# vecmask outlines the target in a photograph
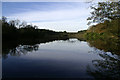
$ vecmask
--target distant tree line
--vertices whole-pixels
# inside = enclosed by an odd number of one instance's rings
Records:
[[[8,40],[21,39],[26,38],[27,39],[31,38],[30,39],[38,38],[42,39],[43,38],[53,38],[57,39],[62,38],[67,38],[67,33],[65,32],[57,32],[50,30],[42,29],[38,29],[38,26],[34,25],[34,27],[31,23],[31,25],[26,24],[28,23],[24,21],[22,23],[21,21],[17,19],[18,20],[10,20],[8,21],[6,17],[3,16],[1,22],[2,20],[2,36],[3,40]]]

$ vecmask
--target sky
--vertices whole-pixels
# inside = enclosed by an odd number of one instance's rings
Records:
[[[60,31],[75,32],[82,30],[86,30],[88,27],[87,23],[87,19],[90,15],[91,9],[89,8],[90,4],[89,3],[81,2],[3,2],[2,5],[2,15],[7,17],[9,19],[19,19],[19,20],[28,22],[28,24],[36,25],[41,29],[47,29],[56,31]]]

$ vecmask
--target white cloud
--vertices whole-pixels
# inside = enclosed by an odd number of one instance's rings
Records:
[[[74,19],[72,20],[76,19],[81,18],[85,16],[88,16],[89,10],[85,9],[87,10],[81,10],[75,9],[77,10],[63,10],[49,11],[36,11],[26,12],[10,15],[12,16],[7,16],[10,18],[17,18],[21,20],[24,20],[29,22],[36,21],[58,21],[61,20],[59,21],[63,20],[67,20]]]
[[[26,21],[38,26],[39,26],[39,28],[45,29],[49,29],[57,31],[63,31],[76,32],[80,30],[87,29],[88,26],[86,25],[87,23],[86,18],[87,20],[87,18],[90,14],[90,9],[87,8],[87,6],[84,6],[82,7],[78,5],[74,5],[74,7],[70,9],[64,8],[66,9],[58,9],[45,11],[35,10],[26,12],[16,13],[9,16],[7,17],[11,19],[15,18],[13,19],[18,19]]]
[[[120,0],[2,0],[2,2],[103,2],[107,1],[118,2]]]
[[[1,0],[4,2],[89,2],[94,0]]]
[[[87,24],[83,24],[87,22],[83,21],[80,21],[82,22],[44,22],[38,23],[40,22],[34,23],[32,24],[34,25],[38,25],[40,29],[48,29],[58,31],[63,31],[72,32],[76,32],[81,30],[85,30],[89,27],[85,25]]]

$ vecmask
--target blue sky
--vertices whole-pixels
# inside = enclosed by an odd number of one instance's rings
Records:
[[[76,32],[80,30],[84,30],[88,28],[87,24],[87,20],[86,20],[89,15],[90,17],[90,11],[89,4],[84,2],[3,2],[2,5],[2,15],[8,17],[10,19],[18,19],[22,21],[25,21],[31,24],[39,26],[39,28],[44,29],[48,29],[58,31],[59,31]]]

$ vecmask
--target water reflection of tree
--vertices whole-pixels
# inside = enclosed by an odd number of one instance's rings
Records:
[[[52,39],[47,38],[43,39],[45,38],[41,39],[23,39],[11,41],[4,41],[3,39],[2,46],[2,56],[3,58],[7,58],[9,54],[12,56],[19,56],[23,54],[27,54],[28,52],[37,51],[39,46],[39,44],[44,43],[51,42],[56,40],[60,40],[58,39],[50,38]],[[60,39],[65,41],[68,39]]]
[[[97,49],[104,50],[106,52],[111,52],[111,53],[120,55],[120,48],[119,50],[120,44],[120,40],[118,39],[103,39],[102,37],[102,39],[88,40],[87,41],[89,46],[92,47],[96,47]]]
[[[0,52],[0,60],[2,58],[2,54]]]
[[[94,53],[98,54],[101,59],[96,60],[92,60],[92,65],[96,68],[92,69],[91,68],[88,64],[87,69],[88,74],[92,76],[96,79],[106,78],[109,79],[120,79],[120,56],[114,54],[108,53],[110,52],[105,52],[101,50],[99,50],[95,48],[93,52],[92,50],[90,53]]]
[[[28,53],[28,52],[37,51],[39,47],[40,46],[36,44],[34,45],[20,45],[12,49],[11,48],[7,54],[3,54],[3,58],[7,58],[8,54],[12,56],[19,56],[23,54],[24,54],[24,55]]]

